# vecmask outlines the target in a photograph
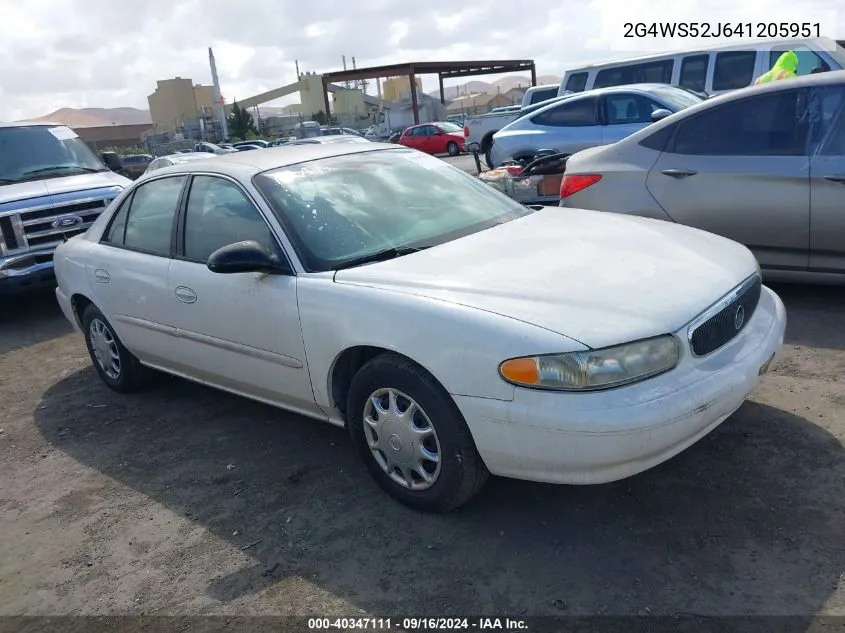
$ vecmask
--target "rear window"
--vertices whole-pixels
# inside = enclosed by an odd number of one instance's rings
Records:
[[[588,72],[580,72],[570,75],[568,78],[564,89],[573,92],[581,92],[585,90],[588,78]]]
[[[534,104],[542,102],[557,96],[558,88],[554,87],[555,88],[546,88],[537,90],[532,93],[530,100],[530,104]]]

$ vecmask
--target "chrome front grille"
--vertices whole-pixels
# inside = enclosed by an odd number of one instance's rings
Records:
[[[109,187],[92,190],[59,194],[0,205],[0,255],[14,255],[33,250],[49,250],[60,244],[65,238],[84,233],[120,191],[120,187]],[[70,230],[52,227],[53,222],[58,218],[66,215],[77,216],[82,219],[82,223]]]
[[[753,275],[697,318],[688,328],[688,336],[691,349],[695,356],[704,356],[718,349],[737,336],[751,319],[759,302],[762,286],[761,278],[757,275]]]

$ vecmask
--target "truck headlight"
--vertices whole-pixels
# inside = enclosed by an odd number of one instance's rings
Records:
[[[680,358],[680,346],[671,334],[657,337],[597,350],[559,354],[542,355],[509,359],[500,364],[499,371],[503,379],[514,385],[540,389],[575,391],[608,389],[647,379],[670,370],[676,366]]]

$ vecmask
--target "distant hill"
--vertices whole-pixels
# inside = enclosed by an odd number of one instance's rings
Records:
[[[149,111],[130,107],[119,107],[115,108],[62,108],[44,116],[26,120],[36,122],[55,122],[74,128],[100,127],[114,125],[152,124]]]
[[[521,87],[526,88],[530,86],[530,77],[517,75],[515,76],[504,76],[492,82],[473,80],[461,85],[446,87],[444,90],[445,99],[452,100],[459,94],[485,93],[492,94],[498,92],[506,92],[514,88]],[[537,76],[537,81],[538,85],[547,84],[559,84],[562,78],[552,75]],[[428,93],[429,95],[439,98],[439,89]]]

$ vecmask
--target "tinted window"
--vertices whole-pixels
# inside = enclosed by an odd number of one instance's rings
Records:
[[[679,84],[682,87],[698,91],[704,91],[706,86],[706,78],[709,62],[709,55],[705,54],[688,56],[683,58],[681,65]]]
[[[182,187],[186,177],[180,176],[151,181],[137,187],[132,198],[125,233],[124,244],[129,247],[164,256],[169,256],[173,223]]]
[[[531,119],[534,124],[538,125],[564,127],[572,127],[589,126],[598,124],[596,111],[597,99],[593,97],[571,101],[567,100],[559,105],[537,114]]]
[[[206,176],[195,176],[191,185],[185,217],[184,244],[184,254],[186,258],[198,261],[205,262],[212,253],[221,247],[241,241],[252,240],[256,241],[271,253],[278,250],[270,230],[263,217],[238,186],[224,179]]]
[[[790,90],[745,99],[711,108],[682,122],[675,138],[673,152],[683,154],[713,155],[770,156],[776,155],[787,156],[804,154],[807,126],[799,123],[798,113],[803,111],[804,91]]]
[[[598,72],[593,87],[598,88],[639,83],[670,83],[674,63],[674,59],[663,60],[615,67],[604,69]]]
[[[757,54],[757,51],[735,51],[716,54],[712,90],[717,91],[738,89],[749,86],[753,80]]]
[[[588,76],[588,72],[581,72],[570,75],[565,85],[565,89],[574,92],[582,92],[586,87]]]
[[[811,89],[808,106],[810,125],[810,148],[818,148],[818,154],[829,156],[845,156],[845,86],[825,86]]]
[[[651,149],[659,151],[663,151],[670,140],[678,124],[672,124],[664,127],[648,136],[640,141],[638,145]]]
[[[66,126],[13,126],[0,128],[0,184],[4,185],[19,181],[64,177],[95,171],[108,171],[105,167],[78,136]]]
[[[110,243],[123,245],[124,241],[124,236],[128,211],[131,201],[131,193],[122,203],[120,208],[114,216],[108,229],[104,235],[103,240]]]
[[[802,47],[798,47],[790,49],[788,48],[778,47],[770,52],[769,68],[773,67],[781,54],[787,50],[793,50],[798,59],[798,66],[795,74],[801,76],[811,74],[813,70],[827,66],[829,71],[829,66],[814,52]]]
[[[533,104],[545,101],[554,97],[557,96],[557,87],[553,88],[549,88],[537,90],[532,93],[530,101],[530,104]]]
[[[664,107],[642,95],[621,93],[605,96],[607,124],[612,125],[616,124],[645,123],[651,122],[651,113]]]

